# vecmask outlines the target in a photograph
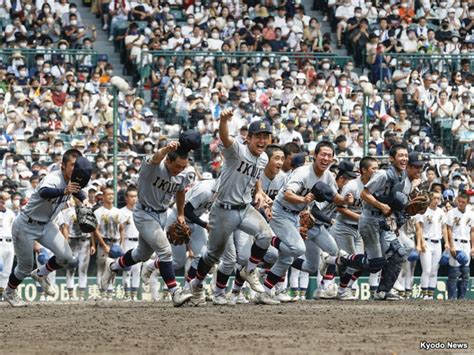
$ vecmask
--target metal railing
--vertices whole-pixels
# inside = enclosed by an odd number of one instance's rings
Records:
[[[21,49],[2,49],[0,52],[0,60],[4,63],[10,63],[13,56],[21,55],[25,62],[24,65],[28,68],[32,68],[36,65],[35,56],[41,53],[44,57],[45,61],[51,61],[53,66],[61,56],[64,56],[64,61],[73,65],[77,68],[80,66],[94,67],[97,63],[99,54],[96,50],[76,49],[61,50],[56,48],[46,49],[27,49],[23,48]]]
[[[334,64],[343,66],[347,61],[352,60],[352,57],[333,54],[310,52],[301,52],[297,53],[289,52],[268,53],[260,52],[220,52],[186,51],[153,51],[141,53],[137,72],[139,73],[139,95],[143,97],[149,94],[149,100],[156,104],[159,117],[165,120],[167,124],[176,124],[183,125],[187,118],[187,113],[176,109],[173,105],[168,103],[166,90],[168,84],[154,84],[152,78],[155,73],[160,72],[160,79],[164,78],[161,70],[166,70],[172,64],[176,70],[182,70],[185,59],[192,61],[193,80],[198,81],[204,71],[210,67],[215,70],[216,78],[229,74],[231,64],[239,64],[240,76],[244,79],[252,77],[252,70],[258,66],[262,58],[268,58],[271,66],[275,66],[279,70],[281,66],[280,60],[285,55],[289,60],[289,65],[298,65],[298,70],[302,70],[306,62],[312,63],[316,68],[323,59],[328,59]],[[165,63],[159,64],[163,58]]]

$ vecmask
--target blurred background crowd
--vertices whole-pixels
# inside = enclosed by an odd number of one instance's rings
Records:
[[[473,141],[474,136],[473,87],[474,5],[467,0],[316,0],[312,2],[297,0],[180,0],[167,2],[159,0],[96,0],[74,3],[68,0],[0,0],[1,43],[0,62],[0,181],[9,198],[7,205],[18,212],[44,174],[59,168],[60,155],[71,146],[81,150],[94,162],[93,186],[89,191],[91,203],[100,203],[103,187],[113,184],[114,132],[118,140],[117,169],[119,191],[135,183],[142,158],[177,136],[182,129],[194,129],[201,132],[203,144],[191,160],[197,175],[207,172],[217,176],[223,160],[218,150],[218,118],[223,109],[233,107],[235,113],[230,129],[233,135],[245,138],[249,122],[261,118],[267,120],[274,129],[274,141],[283,144],[294,141],[310,155],[318,141],[329,140],[336,146],[337,160],[348,159],[357,162],[365,154],[383,157],[393,143],[403,141],[413,150],[425,153],[428,159],[423,175],[425,185],[439,184],[448,205],[461,189],[470,190],[474,176]],[[131,88],[117,91],[109,80],[116,75],[126,78]],[[368,94],[363,90],[368,82],[376,88]]]

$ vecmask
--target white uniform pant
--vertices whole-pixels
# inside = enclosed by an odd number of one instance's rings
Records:
[[[7,284],[13,265],[14,255],[14,251],[13,242],[11,237],[6,238],[4,237],[0,237],[1,241],[0,242],[0,288],[5,288]]]
[[[426,251],[421,253],[420,254],[420,260],[422,268],[422,272],[421,279],[420,283],[422,288],[436,288],[437,282],[437,277],[439,266],[439,262],[441,258],[442,251],[441,244],[441,240],[434,240],[425,238],[426,246]]]
[[[122,285],[125,291],[126,290],[132,289],[136,290],[139,288],[140,282],[140,275],[141,267],[142,263],[138,263],[133,265],[129,271],[123,271],[122,276]],[[123,251],[127,251],[136,248],[138,245],[138,237],[137,240],[133,241],[129,239],[125,239]]]
[[[87,275],[90,259],[90,238],[82,237],[78,238],[70,238],[69,242],[73,255],[78,261],[78,267],[73,269],[66,269],[66,285],[68,289],[74,289],[74,276],[77,268],[78,273],[79,283],[78,287],[81,289],[85,289],[87,286]]]

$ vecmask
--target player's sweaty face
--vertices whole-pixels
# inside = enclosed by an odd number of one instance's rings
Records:
[[[249,147],[250,152],[255,156],[259,156],[265,151],[266,147],[270,142],[270,134],[268,133],[263,132],[251,135],[248,137]]]
[[[367,169],[366,173],[365,173],[368,178],[370,179],[375,172],[379,169],[378,163],[373,161]]]
[[[404,170],[407,168],[408,158],[408,151],[405,149],[401,149],[399,150],[398,150],[394,158],[393,159],[395,168],[398,170]]]
[[[270,170],[273,174],[278,174],[280,171],[283,165],[284,157],[284,153],[281,151],[278,151],[274,152],[269,162],[269,166]]]
[[[421,178],[421,174],[422,168],[421,166],[408,165],[407,168],[407,174],[410,180],[418,179]]]
[[[320,151],[315,155],[315,161],[314,163],[317,171],[322,172],[326,170],[332,164],[334,155],[334,152],[331,148],[327,147],[321,147]]]
[[[62,165],[63,171],[64,176],[66,181],[69,181],[71,178],[75,163],[77,158],[75,157],[71,157],[67,163]]]
[[[176,176],[179,174],[187,167],[188,161],[187,159],[183,159],[179,157],[177,159],[171,162],[169,162],[168,166],[168,170],[171,176]]]

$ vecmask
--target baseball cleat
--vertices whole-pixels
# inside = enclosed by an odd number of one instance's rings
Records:
[[[278,292],[277,291],[275,295],[273,298],[277,300],[282,303],[287,303],[294,302],[297,300],[295,299],[289,295],[286,289],[285,289]]]
[[[213,305],[219,305],[217,306],[228,305],[229,303],[229,301],[224,293],[220,293],[218,294],[214,294],[213,299]]]
[[[5,290],[3,294],[3,299],[9,303],[12,307],[26,307],[27,305],[19,296],[17,290]]]
[[[194,287],[192,286],[193,284],[191,281],[189,284],[189,288],[188,292],[192,295],[192,297],[189,301],[190,305],[194,306],[205,305],[206,303],[206,296],[204,288],[202,284],[199,285]]]
[[[352,294],[352,290],[349,288],[344,288],[343,290],[339,290],[337,294],[337,299],[343,301],[349,301],[356,300],[356,297]]]
[[[337,287],[334,283],[326,287],[322,286],[316,291],[316,298],[323,299],[333,299],[337,297]]]
[[[233,291],[231,295],[231,298],[230,303],[234,305],[237,304],[248,304],[249,302],[245,297],[241,291],[237,292]]]
[[[39,284],[43,289],[46,295],[53,296],[55,295],[55,292],[47,277],[47,275],[41,276],[38,273],[39,269],[36,269],[32,271],[31,276],[35,281],[39,283]]]
[[[106,291],[110,284],[113,284],[115,280],[115,273],[111,270],[111,266],[114,261],[112,258],[107,258],[105,264],[105,266],[103,274],[101,280],[101,288]]]
[[[240,276],[248,283],[252,290],[253,290],[258,293],[262,293],[265,291],[259,280],[258,275],[258,274],[255,269],[249,271],[248,272],[246,268],[243,268],[240,272]]]
[[[173,292],[172,296],[172,300],[174,307],[179,307],[181,306],[192,298],[193,295],[191,293],[183,292],[183,290],[179,287]]]
[[[141,279],[145,290],[149,290],[149,286],[150,278],[154,270],[153,268],[148,267],[146,263],[143,263],[142,269],[141,272]]]
[[[257,293],[255,296],[254,300],[255,304],[273,305],[277,305],[281,302],[275,299],[269,294],[267,292],[263,292],[261,293]]]
[[[403,298],[396,294],[392,292],[378,291],[374,293],[374,300],[380,301],[383,300],[392,301],[396,301],[403,300]]]

